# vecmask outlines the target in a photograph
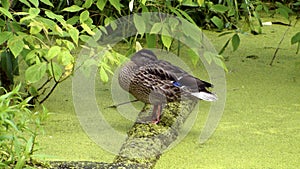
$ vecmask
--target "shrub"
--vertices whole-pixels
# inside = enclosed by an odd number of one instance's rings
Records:
[[[36,137],[42,132],[42,128],[41,123],[47,118],[48,114],[45,108],[40,112],[35,112],[30,110],[28,102],[31,98],[30,97],[25,99],[22,98],[22,94],[19,92],[21,85],[18,85],[11,91],[4,94],[0,96],[0,168],[22,168],[25,166],[33,165],[35,163],[33,159],[33,153],[38,150],[35,148],[36,142]],[[1,90],[5,90],[2,87]]]

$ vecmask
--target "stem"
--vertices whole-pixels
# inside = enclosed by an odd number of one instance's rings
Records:
[[[105,110],[107,108],[117,108],[119,106],[130,103],[139,101],[137,100],[131,100],[133,101],[129,101],[117,104],[106,107],[105,106]]]
[[[284,33],[275,51],[272,59],[269,65],[272,66],[273,63],[277,55],[277,53],[279,50],[279,48],[281,44],[282,43],[284,38],[286,34],[290,28],[289,26]]]
[[[45,97],[46,98],[44,98],[38,103],[42,104],[45,100],[49,98],[49,97],[55,89],[59,83],[60,82],[56,82],[49,92]]]
[[[38,91],[45,87],[47,83],[49,83],[50,82],[52,78],[48,78],[46,82],[42,84],[42,86],[37,89]]]

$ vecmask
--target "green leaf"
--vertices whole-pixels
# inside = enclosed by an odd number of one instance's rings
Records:
[[[171,36],[167,28],[167,26],[164,26],[162,30],[162,34],[161,37],[163,45],[169,50],[172,43],[173,38]]]
[[[60,22],[64,22],[64,18],[63,20],[64,17],[62,15],[58,15],[54,13],[51,11],[46,11],[45,13],[47,17],[49,17],[51,19],[55,19]]]
[[[29,7],[31,7],[30,3],[26,0],[18,0]]]
[[[55,62],[50,62],[52,63],[48,64],[48,69],[50,73],[51,76],[55,78],[56,81],[58,81],[62,75],[62,69],[59,64],[58,64]]]
[[[25,150],[26,155],[30,155],[31,154],[33,150],[34,140],[34,136],[31,136],[27,141],[26,147]]]
[[[43,24],[39,22],[35,21],[31,22],[30,21],[29,27],[30,25],[30,34],[38,34],[43,28]]]
[[[94,40],[97,41],[101,38],[102,34],[102,32],[98,29],[96,29],[95,34],[93,37]]]
[[[82,22],[81,26],[87,33],[93,36],[94,35],[96,34],[90,29],[90,28],[87,24],[83,23]]]
[[[34,35],[40,33],[42,29],[42,27],[40,26],[31,26],[30,28],[30,32],[29,30],[30,34]]]
[[[49,6],[54,7],[54,5],[48,0],[40,0],[41,2]]]
[[[69,51],[76,49],[75,48],[74,43],[68,40],[63,40],[63,42],[66,46]]]
[[[28,90],[30,95],[33,96],[38,96],[39,94],[38,90],[34,87],[35,86],[30,85]]]
[[[62,11],[73,12],[77,12],[83,9],[83,8],[76,5],[73,5],[69,7],[63,9]]]
[[[53,33],[54,32],[62,36],[63,36],[64,31],[63,31],[61,27],[57,25],[55,25],[54,29]]]
[[[10,4],[9,0],[2,0],[1,3],[3,7],[4,8],[8,10],[10,6]]]
[[[96,6],[97,6],[99,10],[103,11],[104,8],[106,4],[107,0],[99,0],[96,2]]]
[[[141,0],[140,3],[142,3],[144,6],[147,1],[148,0]]]
[[[87,35],[81,35],[80,34],[79,39],[84,42],[89,42],[87,41],[91,39],[91,37]]]
[[[74,43],[78,46],[79,33],[78,29],[77,29],[73,27],[73,28],[69,30],[69,33]]]
[[[59,54],[57,60],[58,58],[58,63],[64,65],[64,66],[67,65],[71,64],[74,60],[74,59],[69,50],[65,49],[63,49]]]
[[[195,2],[191,0],[186,0],[182,2],[182,6],[194,7],[198,7],[198,4]]]
[[[23,154],[21,157],[21,158],[18,159],[16,164],[14,168],[17,169],[22,169],[23,168],[25,164],[26,158]],[[22,153],[20,152],[19,152],[20,154]]]
[[[30,65],[34,63],[34,60],[39,56],[36,54],[36,50],[31,50],[30,53],[29,51],[25,57],[25,60],[28,65]]]
[[[41,62],[43,63],[38,63],[33,65],[26,69],[25,74],[25,79],[30,83],[35,83],[41,80],[45,74],[47,69],[47,63],[45,62]]]
[[[110,4],[119,12],[120,15],[121,13],[121,7],[123,7],[119,0],[109,0]]]
[[[228,72],[228,70],[223,60],[224,60],[222,55],[215,55],[213,58],[213,60],[216,64],[222,68],[227,72]]]
[[[154,23],[150,31],[150,34],[157,34],[161,31],[163,24],[164,23],[159,23],[161,22],[157,23]]]
[[[286,10],[282,8],[278,8],[277,10],[276,8],[276,12],[280,14],[282,16],[288,20],[289,18],[289,14]]]
[[[106,72],[103,67],[100,67],[100,77],[101,81],[106,82],[108,82],[108,76]]]
[[[6,9],[2,7],[0,7],[0,13],[1,13],[8,17],[8,18],[13,19],[13,17],[11,13]]]
[[[135,26],[139,34],[143,35],[145,33],[146,27],[144,20],[144,19],[143,17],[138,15],[139,14],[134,14],[134,18],[133,18]]]
[[[204,51],[204,57],[207,61],[210,65],[212,61],[214,56],[215,56],[215,54],[211,52],[206,51],[205,53]]]
[[[218,13],[225,13],[229,8],[225,6],[220,4],[216,4],[216,5],[211,6],[210,10],[215,12]]]
[[[85,0],[85,2],[82,6],[82,7],[87,9],[90,8],[93,2],[93,0]]]
[[[38,16],[40,12],[40,9],[38,8],[30,8],[29,10],[29,14],[33,16]]]
[[[37,9],[39,5],[39,0],[29,0]]]
[[[233,49],[233,51],[237,50],[237,48],[238,48],[240,43],[240,39],[238,34],[234,34],[231,40]]]
[[[288,6],[281,4],[283,3],[277,2],[276,1],[276,5],[279,9],[280,8],[284,10],[288,13],[293,13],[292,8],[291,10]]]
[[[77,23],[79,20],[79,16],[74,16],[70,18],[65,22],[68,24],[73,25],[77,24]]]
[[[205,0],[197,0],[197,2],[200,7],[204,5]]]
[[[300,43],[300,32],[297,33],[292,37],[291,42],[292,45],[296,43]]]
[[[188,14],[184,11],[180,9],[177,9],[188,21],[195,25],[197,25],[194,21],[190,16],[189,14]]]
[[[4,119],[4,122],[11,126],[13,128],[15,129],[13,130],[19,131],[18,127],[15,125],[14,121],[8,120],[9,119]]]
[[[57,25],[53,20],[46,18],[37,18],[37,22],[38,21],[42,23],[43,23],[43,24],[47,29],[51,29],[53,32],[55,28],[55,25]]]
[[[56,56],[61,52],[61,47],[57,46],[52,46],[48,51],[48,52],[45,57],[46,57],[47,60],[51,60],[52,59]]]
[[[8,32],[6,31],[4,32],[0,32],[0,45],[4,43],[6,41],[12,37],[13,33],[12,32]]]
[[[171,6],[168,6],[168,7],[171,12],[172,13],[181,18],[183,18],[183,17],[178,10],[178,8],[175,8]]]
[[[147,33],[146,36],[147,47],[150,48],[155,48],[156,46],[156,35],[151,34]]]
[[[192,49],[188,50],[188,56],[189,56],[191,61],[194,67],[195,66],[196,66],[200,58],[197,54],[196,55],[194,51],[197,51],[199,49],[191,50]]]
[[[89,17],[89,12],[86,10],[84,11],[80,14],[80,23],[85,23],[83,22],[87,20],[91,17]]]
[[[256,12],[257,10],[257,12],[262,10],[263,9],[263,5],[257,5],[255,9]]]
[[[215,16],[211,18],[211,21],[216,25],[219,30],[222,30],[224,27],[224,23],[223,22],[219,17]]]
[[[173,18],[169,18],[168,24],[170,28],[170,29],[172,32],[176,31],[177,28],[178,30],[179,20],[178,19],[171,17]]]
[[[101,26],[98,26],[98,27],[101,31],[102,32],[106,34],[108,34],[107,31],[107,29],[103,26],[99,25]]]
[[[11,51],[16,58],[19,54],[20,54],[23,49],[23,48],[25,45],[23,41],[23,38],[19,36],[14,35],[13,37],[8,40],[8,46]]]
[[[234,8],[230,8],[227,15],[229,17],[233,16],[237,14],[237,12]]]

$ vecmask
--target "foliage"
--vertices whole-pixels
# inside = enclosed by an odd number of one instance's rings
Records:
[[[0,33],[0,44],[2,55],[8,56],[9,60],[23,60],[28,66],[25,72],[25,78],[27,85],[27,90],[30,95],[40,103],[44,102],[58,85],[60,83],[72,75],[76,58],[76,53],[80,44],[92,40],[98,41],[96,38],[100,38],[102,33],[107,33],[103,25],[98,26],[94,25],[90,11],[93,11],[93,4],[103,10],[108,10],[103,8],[103,2],[105,6],[106,1],[98,1],[95,4],[93,0],[88,0],[83,3],[78,1],[74,1],[75,4],[65,4],[66,1],[60,1],[57,5],[47,0],[31,0],[13,1],[4,0],[0,9],[1,14],[0,19],[1,28]],[[4,70],[0,70],[1,74],[6,74],[11,80],[15,68],[19,65],[8,62],[2,57],[1,61],[2,65],[7,65]],[[108,65],[102,64],[100,68],[103,81],[107,81],[105,76],[107,76],[106,71],[111,72]],[[110,0],[110,5],[119,10],[121,6],[120,1]],[[107,25],[112,19],[110,16],[102,20],[100,15],[100,20]],[[11,69],[6,69],[7,66]],[[40,97],[44,94],[43,98]],[[96,42],[94,46],[98,44]]]
[[[300,49],[300,32],[296,33],[291,39],[291,43],[292,45],[294,44],[298,44],[297,51],[296,53],[298,54]],[[300,0],[296,1],[298,2],[293,3],[293,8],[297,10],[298,10],[298,14],[297,19],[299,19],[300,17],[300,12],[299,14],[300,6]],[[296,26],[297,21],[295,24]]]
[[[74,58],[71,52],[74,51],[76,45],[78,45],[78,30],[74,27],[63,20],[61,16],[55,14],[50,10],[42,8],[39,8],[39,1],[22,1],[23,5],[23,11],[18,11],[10,10],[12,4],[5,0],[1,9],[2,17],[0,18],[0,22],[2,23],[0,40],[2,48],[2,53],[9,55],[10,58],[16,58],[21,57],[20,59],[25,61],[29,67],[25,70],[25,78],[28,85],[28,90],[31,95],[35,97],[39,96],[39,90],[33,85],[45,79],[46,77],[46,82],[52,80],[58,83],[67,78],[71,74]],[[41,1],[46,5],[53,6],[49,1]],[[11,74],[12,69],[5,69],[6,74]],[[7,66],[12,63],[6,62]],[[40,15],[44,12],[44,16]]]
[[[0,161],[0,168],[15,168],[20,169],[24,167],[29,165],[33,165],[34,162],[33,157],[33,153],[37,151],[36,147],[36,138],[42,130],[42,126],[41,125],[48,116],[47,110],[45,109],[41,112],[33,112],[29,109],[30,105],[29,106],[28,102],[31,98],[22,99],[22,94],[19,92],[21,85],[17,85],[11,92],[8,92],[0,96]],[[1,90],[5,90],[2,87]]]
[[[263,11],[271,15],[278,14],[282,16],[290,23],[290,15],[294,13],[289,7],[279,2],[274,2],[275,8],[275,10],[271,12],[268,5],[267,5],[261,1],[247,1],[247,0],[243,2],[245,3],[241,3],[240,7],[237,7],[237,4],[227,6],[234,6],[241,11],[236,18],[241,18],[239,17],[244,16],[244,19],[238,19],[225,24],[226,25],[232,25],[236,28],[235,30],[231,30],[220,34],[220,37],[221,36],[234,33],[234,35],[228,39],[218,54],[222,54],[227,47],[230,42],[231,42],[234,51],[237,49],[240,43],[240,34],[245,34],[249,29],[252,34],[256,35],[262,33],[262,29],[261,29],[263,25],[259,14]],[[219,21],[221,22],[215,25],[217,25],[219,29],[224,28],[224,24],[221,19],[217,19],[222,21]],[[238,3],[235,1],[229,1],[232,3]],[[230,15],[226,16],[230,18]]]
[[[19,75],[18,60],[18,58],[15,58],[10,51],[6,50],[5,50],[0,53],[0,78],[1,86],[3,86],[6,90],[10,90],[11,83],[12,85],[14,81],[13,76],[15,75]],[[4,34],[0,33],[0,37],[1,36]]]
[[[76,58],[74,54],[81,43],[88,43],[95,48],[98,41],[103,35],[108,33],[109,29],[104,27],[108,25],[118,17],[130,14],[129,6],[124,2],[122,5],[120,1],[110,0],[109,1],[103,0],[88,0],[84,2],[75,1],[70,4],[64,3],[61,0],[59,4],[54,4],[49,1],[29,1],[25,0],[16,2],[15,4],[11,4],[9,0],[5,0],[0,9],[2,15],[0,21],[3,25],[1,30],[0,43],[2,50],[15,58],[19,57],[26,62],[29,67],[26,69],[25,78],[28,85],[28,92],[37,99],[49,88],[51,89],[46,96],[38,101],[41,103],[49,96],[58,84],[66,79],[73,73],[73,69]],[[193,20],[184,10],[180,9],[180,5],[169,2],[165,3],[160,1],[155,2],[149,1],[135,1],[134,12],[159,12],[170,13],[186,19],[195,24]],[[171,29],[162,25],[161,30],[157,29],[155,31],[161,31],[160,37],[145,33],[145,23],[139,15],[134,15],[134,22],[139,35],[142,37],[146,36],[147,47],[155,47],[157,41],[160,41],[169,50],[173,41],[172,37],[168,36]],[[110,63],[121,63],[117,56],[118,62],[111,62],[112,58],[110,55],[116,56],[117,55],[113,52],[105,56],[111,59],[104,59],[98,64],[101,78],[105,82],[108,80],[107,73],[112,73]],[[133,45],[136,41],[137,36],[129,39],[128,43],[131,48],[129,51],[133,52]],[[53,87],[45,87],[50,82],[54,82]],[[113,30],[116,29],[113,24],[108,27]],[[11,70],[4,70],[7,74],[11,74]],[[156,26],[163,24],[159,22]],[[94,45],[91,45],[92,38]],[[22,11],[19,10],[22,5]]]
[[[177,38],[183,36],[196,40],[197,35],[190,35],[192,31],[180,24],[179,20],[164,20],[151,24],[150,26],[145,23],[145,18],[137,13],[156,12],[160,12],[186,19],[188,21],[195,26],[202,26],[210,29],[214,28],[218,31],[231,30],[221,35],[229,33],[234,34],[226,42],[219,54],[223,52],[231,41],[233,51],[237,49],[240,43],[240,35],[248,31],[255,34],[260,33],[262,25],[259,14],[260,11],[270,12],[268,5],[260,1],[252,1],[248,0],[242,1],[232,1],[228,0],[220,1],[195,1],[191,0],[165,1],[149,1],[143,0],[139,1],[129,0],[125,1],[109,0],[63,1],[35,0],[29,0],[15,1],[3,0],[0,9],[0,29],[1,64],[2,70],[0,70],[1,78],[4,73],[9,82],[13,82],[13,75],[18,75],[18,60],[24,61],[28,66],[25,72],[28,93],[41,103],[47,99],[57,86],[60,83],[72,75],[77,58],[76,54],[80,49],[85,48],[88,50],[88,57],[93,57],[99,53],[102,49],[109,49],[99,63],[88,63],[85,65],[98,65],[101,79],[104,83],[108,81],[108,74],[112,74],[112,66],[120,64],[125,57],[108,46],[99,46],[98,41],[105,36],[116,30],[118,25],[113,24],[116,19],[133,13],[133,21],[137,32],[136,36],[130,37],[123,40],[127,43],[129,48],[126,55],[133,53],[135,43],[144,39],[148,48],[152,48],[163,47],[168,50],[175,48],[180,51],[180,39]],[[275,2],[276,9],[273,11],[289,19],[290,15],[293,11],[285,5],[279,2]],[[214,61],[220,59],[221,55],[216,55]],[[177,39],[179,45],[175,46],[173,41]],[[178,31],[176,35],[172,34],[174,31]],[[89,44],[87,46],[81,45],[85,43]],[[297,6],[296,2],[293,6]]]
[[[292,45],[297,43],[298,44],[297,51],[298,54],[300,47],[300,32],[297,33],[292,37],[291,42]]]
[[[277,1],[273,2],[275,10],[270,10],[268,5],[261,1],[239,0],[225,0],[221,1],[211,0],[189,0],[167,1],[128,0],[124,1],[112,0],[57,1],[41,0],[2,0],[0,8],[0,77],[1,85],[8,89],[14,81],[13,76],[19,74],[19,64],[26,63],[27,67],[25,71],[26,89],[30,97],[23,100],[24,95],[19,93],[20,85],[0,97],[0,107],[1,139],[0,148],[1,158],[0,167],[10,167],[21,168],[29,163],[33,163],[32,158],[36,136],[40,133],[41,123],[47,115],[46,109],[43,113],[33,113],[29,108],[29,100],[34,98],[41,104],[47,99],[59,84],[70,77],[76,70],[75,66],[80,57],[89,58],[83,64],[76,67],[83,67],[87,74],[93,65],[98,67],[100,78],[103,82],[109,82],[109,75],[113,73],[113,67],[121,64],[127,58],[114,50],[112,46],[99,44],[100,41],[119,27],[113,22],[118,18],[132,14],[134,27],[137,35],[123,39],[128,45],[127,55],[133,53],[136,42],[145,40],[145,45],[149,48],[155,48],[160,47],[169,50],[175,49],[180,51],[180,40],[184,38],[189,39],[191,43],[201,43],[199,35],[195,34],[199,28],[198,26],[219,31],[223,31],[220,36],[232,34],[221,50],[218,55],[208,52],[204,53],[204,57],[209,63],[213,62],[227,70],[221,55],[230,43],[234,52],[240,46],[240,35],[249,32],[256,34],[261,33],[262,24],[259,13],[263,11],[271,14],[278,14],[290,21],[290,16],[294,11],[290,8],[298,9],[300,1],[291,2],[287,5]],[[161,18],[156,22],[150,24],[145,22],[148,18],[142,13],[159,12],[178,17]],[[291,44],[298,44],[297,52],[299,52],[300,44],[300,34],[296,33],[291,40]],[[178,18],[185,19],[195,27],[191,27],[186,24],[182,24]],[[199,57],[190,56],[194,66],[199,61]],[[78,51],[82,49],[86,52],[77,56]],[[98,62],[92,58],[102,58]]]

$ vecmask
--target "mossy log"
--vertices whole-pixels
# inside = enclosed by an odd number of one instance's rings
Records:
[[[160,122],[156,124],[151,123],[151,117],[149,120],[149,107],[140,112],[136,121],[132,127],[128,132],[128,136],[125,142],[122,146],[120,150],[118,155],[114,159],[113,163],[104,163],[100,162],[98,163],[92,162],[51,162],[52,168],[66,169],[71,168],[84,168],[86,169],[91,168],[95,169],[97,168],[101,169],[114,168],[153,168],[158,160],[162,154],[170,145],[170,144],[176,140],[180,130],[182,128],[185,121],[192,111],[196,105],[197,101],[186,100],[186,101],[169,103],[164,107]]]

